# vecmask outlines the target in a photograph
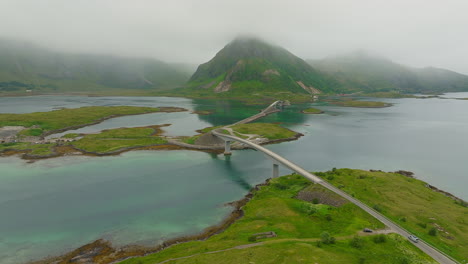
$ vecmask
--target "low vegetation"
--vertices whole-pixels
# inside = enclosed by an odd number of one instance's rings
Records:
[[[270,180],[269,184],[253,191],[253,197],[243,208],[244,216],[238,220],[224,231],[205,240],[177,244],[155,254],[125,260],[121,263],[131,264],[157,263],[172,259],[169,263],[239,263],[239,258],[248,263],[346,263],[436,263],[416,248],[406,239],[395,234],[383,235],[385,239],[379,238],[377,243],[373,236],[359,237],[359,247],[352,246],[354,235],[364,227],[383,228],[382,224],[353,204],[347,203],[337,207],[319,203],[315,204],[301,200],[295,198],[300,191],[313,184],[301,176],[295,175],[290,175]],[[278,236],[252,241],[255,234],[274,231]],[[233,248],[241,245],[247,245],[240,248]]]
[[[28,136],[40,136],[45,132],[62,129],[75,126],[82,126],[96,122],[105,119],[117,116],[140,114],[155,112],[161,111],[159,108],[126,106],[91,106],[89,107],[85,107],[70,109],[64,109],[46,112],[40,112],[20,114],[0,114],[0,126],[23,126],[29,128],[22,132],[21,135]]]
[[[379,92],[360,94],[363,96],[379,98],[417,98],[419,97],[411,94],[405,94],[395,91],[392,92]]]
[[[302,109],[302,113],[309,114],[319,114],[323,113],[323,111],[319,109],[315,108],[308,108],[303,110]]]
[[[351,194],[355,197],[377,210],[425,241],[435,246],[447,254],[464,263],[468,260],[468,252],[465,247],[468,243],[468,209],[465,203],[459,200],[455,200],[441,193],[428,188],[427,183],[410,177],[392,173],[362,171],[362,170],[340,169],[323,173],[316,174],[322,176],[334,185]]]
[[[242,134],[255,134],[268,139],[271,140],[285,139],[293,137],[298,133],[283,127],[277,124],[265,123],[249,123],[247,124],[241,124],[230,126],[233,130],[235,132]]]
[[[349,100],[344,100],[340,101],[335,101],[331,103],[341,106],[348,107],[368,108],[381,108],[391,106],[391,104],[383,102],[375,101],[367,101]]]
[[[147,127],[139,127],[135,128],[121,128],[102,131],[100,134],[89,134],[78,140],[71,143],[74,147],[87,152],[102,154],[113,152],[117,152],[126,148],[130,148],[141,147],[164,144],[168,142],[164,138],[156,136],[152,136],[156,133],[155,129]]]
[[[54,150],[53,150],[56,145],[51,143],[47,144],[37,144],[30,142],[14,142],[16,143],[11,142],[13,143],[8,143],[0,144],[0,152],[2,152],[8,150],[21,151],[28,152],[29,155],[38,156],[43,156],[50,155],[54,153]]]

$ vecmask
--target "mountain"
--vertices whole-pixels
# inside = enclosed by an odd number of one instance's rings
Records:
[[[106,55],[76,54],[68,54],[51,51],[32,44],[15,41],[0,39],[0,91],[22,91],[28,89],[32,89],[36,91],[54,91],[58,92],[93,91],[112,88],[125,89],[152,89],[171,88],[183,85],[190,78],[189,66],[170,64],[155,59],[135,58],[129,58]]]
[[[305,94],[316,94],[330,91],[328,82],[322,75],[304,61],[283,48],[269,44],[261,40],[254,38],[238,38],[228,44],[222,49],[208,62],[200,65],[188,82],[188,86],[194,90],[203,91],[207,93],[223,93],[232,95],[241,94],[264,93],[276,93],[287,92]]]
[[[334,88],[343,92],[377,92],[396,91],[404,93],[428,93],[468,91],[468,76],[451,71],[432,67],[424,68],[415,68],[409,67],[395,63],[385,58],[369,54],[365,52],[359,51],[347,55],[331,57],[326,58],[322,60],[307,60],[308,63],[330,78],[336,81],[337,87]]]

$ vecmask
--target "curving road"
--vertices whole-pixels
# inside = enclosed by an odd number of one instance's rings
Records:
[[[223,134],[214,129],[211,133],[216,136],[229,141],[236,141],[247,145],[254,149],[262,152],[271,158],[284,166],[309,179],[313,182],[319,184],[345,198],[379,220],[395,232],[405,237],[409,237],[410,233],[392,221],[370,207],[327,182],[283,157],[257,144],[232,135]],[[421,240],[417,243],[412,243],[417,247],[437,261],[442,264],[454,264],[458,263],[428,244]]]

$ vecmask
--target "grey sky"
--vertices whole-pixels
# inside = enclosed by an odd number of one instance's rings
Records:
[[[202,63],[213,57],[215,53],[234,37],[240,34],[256,35],[284,47],[302,58],[318,58],[359,49],[366,49],[387,57],[397,62],[415,66],[433,66],[445,68],[468,74],[468,0],[280,0],[124,0],[0,0],[0,36],[34,41],[49,48],[77,52],[111,53],[129,56],[149,56],[172,62]]]

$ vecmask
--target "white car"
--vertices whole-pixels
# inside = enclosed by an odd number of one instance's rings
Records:
[[[409,237],[407,238],[415,243],[417,243],[419,240],[419,238],[413,235],[409,235],[411,236],[407,236]]]

